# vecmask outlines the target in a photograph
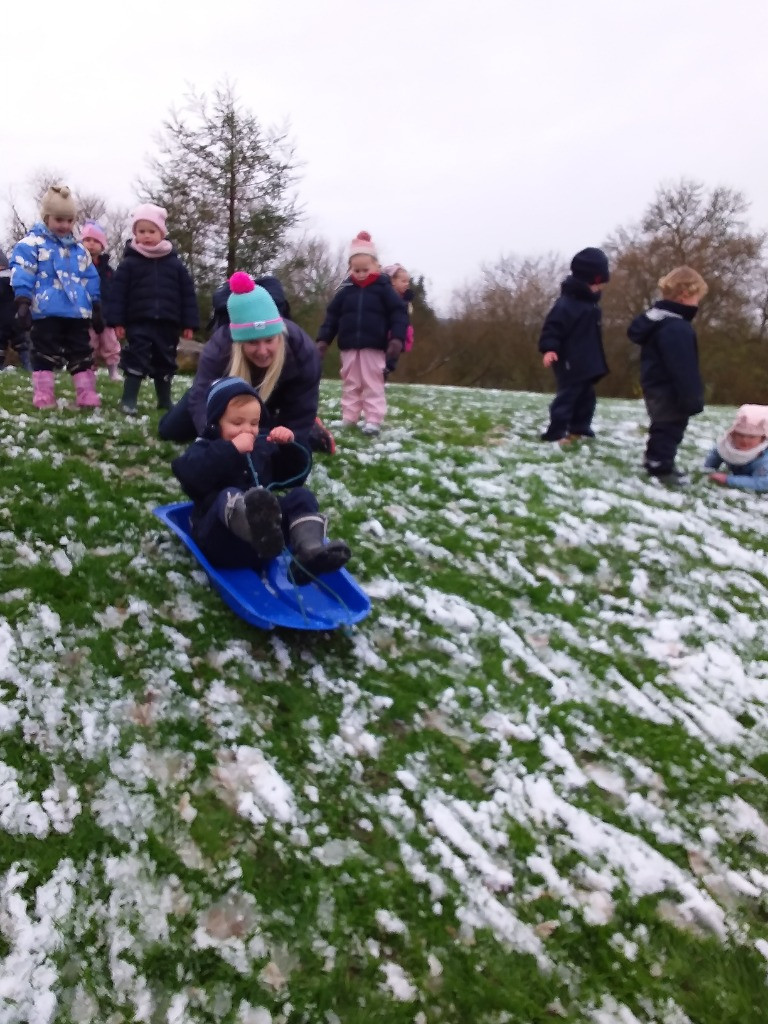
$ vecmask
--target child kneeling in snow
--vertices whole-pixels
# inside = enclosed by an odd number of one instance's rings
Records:
[[[303,479],[307,471],[306,453],[293,443],[294,433],[283,425],[273,428],[266,438],[258,436],[263,404],[254,388],[238,377],[226,377],[214,382],[207,396],[207,424],[203,434],[179,457],[172,462],[172,470],[195,505],[190,516],[191,535],[212,565],[222,568],[260,568],[280,554],[286,543],[293,557],[288,571],[296,584],[309,583],[313,577],[340,569],[350,558],[350,548],[341,540],[325,543],[326,518],[319,513],[317,498],[306,486],[291,486],[292,481]],[[277,498],[272,487],[286,491]]]
[[[768,491],[768,406],[744,405],[739,408],[732,426],[719,440],[705,460],[705,468],[717,470],[723,462],[728,466],[728,473],[716,472],[710,474],[710,479],[717,484],[759,492]]]

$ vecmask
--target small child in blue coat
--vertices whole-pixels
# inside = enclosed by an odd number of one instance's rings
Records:
[[[95,407],[101,405],[96,389],[89,329],[103,330],[99,276],[86,249],[73,235],[76,205],[70,189],[64,185],[53,185],[44,193],[41,203],[41,220],[15,245],[11,257],[11,283],[15,296],[17,329],[21,332],[31,331],[32,350],[33,404],[38,410],[56,407],[54,371],[66,368],[72,376],[78,407]]]
[[[709,479],[719,485],[760,492],[768,492],[768,407],[748,404],[739,408],[732,426],[718,441],[703,463],[706,469],[718,470],[722,463],[726,464],[728,472],[712,472]]]
[[[259,436],[262,403],[255,389],[239,377],[226,377],[214,382],[208,393],[206,430],[181,456],[172,462],[172,470],[195,505],[190,516],[191,535],[212,565],[223,568],[263,568],[265,563],[278,556],[287,544],[293,556],[289,571],[297,584],[309,583],[313,577],[340,569],[350,559],[350,548],[341,540],[325,542],[326,518],[320,514],[316,496],[305,486],[292,486],[292,481],[305,477],[307,453],[293,443],[293,431],[278,425],[264,438]],[[273,492],[274,488],[286,491],[278,498]]]
[[[542,441],[565,443],[582,437],[593,438],[592,421],[596,406],[595,384],[608,373],[602,339],[601,313],[599,303],[602,289],[610,279],[608,258],[601,249],[589,247],[575,254],[570,264],[571,274],[561,284],[561,294],[546,317],[538,344],[544,366],[553,368],[557,384],[557,393],[550,407],[550,419],[547,429],[541,436]]]

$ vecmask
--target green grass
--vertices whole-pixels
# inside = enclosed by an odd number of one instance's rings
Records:
[[[257,632],[228,611],[180,544],[151,515],[152,507],[181,497],[168,466],[177,449],[155,439],[156,411],[128,421],[116,412],[119,386],[99,380],[105,406],[97,413],[33,411],[25,374],[0,374],[0,562],[5,594],[0,613],[0,1019],[119,1022],[526,1024],[555,1020],[722,1024],[764,1021],[768,939],[768,661],[762,625],[768,605],[768,534],[762,498],[712,487],[702,475],[682,494],[648,483],[639,472],[644,415],[638,403],[600,402],[597,440],[563,451],[537,442],[548,399],[537,395],[388,386],[388,426],[376,440],[345,432],[333,458],[317,457],[312,480],[332,529],[354,547],[351,568],[373,596],[373,612],[353,632]],[[715,408],[691,424],[681,455],[689,467],[698,464],[729,413]],[[247,771],[269,772],[286,805],[255,797]],[[323,417],[338,418],[339,388],[323,384]]]

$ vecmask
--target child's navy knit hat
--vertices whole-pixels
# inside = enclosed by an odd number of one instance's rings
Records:
[[[247,395],[257,399],[263,408],[263,405],[257,391],[240,377],[225,377],[214,381],[209,390],[206,403],[207,432],[210,428],[216,428],[230,401],[238,395]]]
[[[607,255],[600,248],[589,247],[580,251],[573,257],[570,267],[572,275],[581,281],[589,285],[607,283],[610,279],[609,264]]]

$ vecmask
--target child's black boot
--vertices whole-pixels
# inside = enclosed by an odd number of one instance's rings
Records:
[[[290,548],[293,556],[289,569],[290,576],[297,585],[304,585],[311,582],[314,577],[338,570],[351,558],[350,548],[344,541],[336,540],[325,543],[327,522],[324,516],[317,514],[311,514],[300,517],[292,523],[289,530]]]
[[[162,378],[158,377],[154,379],[154,385],[157,398],[157,408],[160,410],[169,410],[172,408],[171,387],[171,378]]]
[[[120,403],[120,409],[125,415],[134,416],[138,415],[138,405],[137,407],[138,396],[142,381],[141,377],[129,374],[125,374],[124,385],[122,397]]]

